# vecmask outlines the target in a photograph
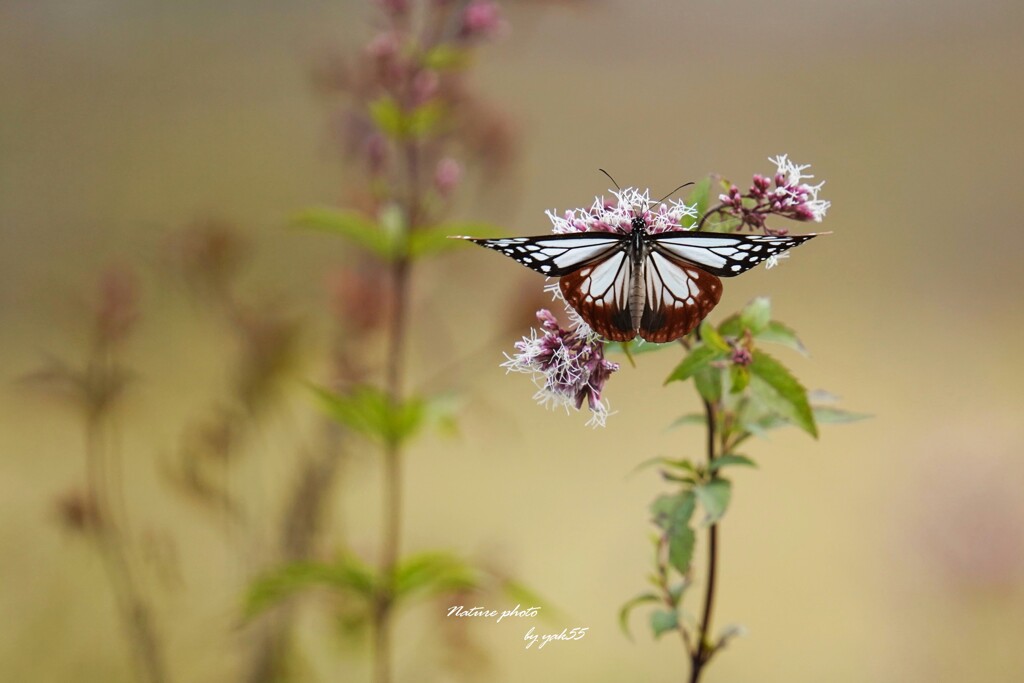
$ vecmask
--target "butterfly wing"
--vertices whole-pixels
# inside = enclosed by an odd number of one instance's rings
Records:
[[[548,276],[562,277],[576,271],[584,266],[598,262],[612,254],[617,250],[624,251],[629,243],[626,235],[600,232],[596,233],[565,234],[534,237],[521,237],[494,239],[463,238],[485,247],[498,251],[527,267]]]
[[[759,235],[752,236],[690,231],[675,231],[650,235],[648,239],[657,253],[698,266],[708,273],[721,277],[731,277],[742,273],[769,258],[807,241],[817,235],[785,236]]]
[[[692,263],[654,249],[649,253],[644,265],[645,302],[639,333],[645,340],[657,343],[673,341],[692,331],[710,312],[719,301],[722,293],[722,282],[715,275]]]
[[[632,263],[627,251],[623,249],[562,276],[559,281],[559,287],[566,301],[596,333],[610,341],[629,341],[637,335],[632,322],[629,304],[629,293],[632,276]]]

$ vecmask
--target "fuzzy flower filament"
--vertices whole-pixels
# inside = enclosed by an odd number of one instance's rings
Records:
[[[534,398],[542,405],[550,408],[581,409],[585,402],[592,415],[587,425],[603,427],[609,412],[607,403],[601,397],[604,386],[611,374],[619,369],[619,365],[604,358],[604,343],[586,328],[575,327],[571,329],[562,328],[549,310],[542,309],[536,313],[541,325],[540,331],[531,330],[531,334],[515,344],[516,353],[509,355],[502,365],[507,371],[529,374],[539,389]]]

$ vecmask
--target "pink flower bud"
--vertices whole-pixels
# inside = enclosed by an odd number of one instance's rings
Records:
[[[389,62],[397,55],[400,47],[398,36],[393,32],[387,31],[377,35],[367,44],[366,51],[371,57],[382,62]]]
[[[434,179],[435,187],[442,196],[447,197],[451,194],[458,185],[461,179],[462,171],[460,164],[454,159],[446,157],[440,160],[437,165],[435,170]]]
[[[466,37],[488,37],[494,34],[502,27],[502,23],[498,6],[489,0],[474,0],[468,4],[463,12],[462,19],[461,36]]]
[[[422,104],[433,98],[437,93],[439,88],[440,80],[436,71],[425,69],[417,72],[413,79],[412,87],[414,100],[418,104]]]
[[[408,0],[376,0],[376,4],[387,14],[393,16],[401,16],[406,14],[409,8],[408,4]]]

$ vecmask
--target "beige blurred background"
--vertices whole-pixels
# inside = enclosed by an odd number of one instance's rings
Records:
[[[813,357],[776,353],[810,386],[838,393],[845,407],[875,415],[869,422],[823,428],[819,442],[789,430],[746,449],[762,468],[736,474],[733,504],[724,523],[717,624],[743,623],[750,631],[712,663],[707,681],[1024,681],[1024,512],[1019,338],[1024,331],[1021,218],[1024,9],[1018,2],[605,1],[564,4],[518,3],[506,10],[511,32],[481,53],[475,84],[515,120],[521,134],[520,165],[507,184],[459,207],[459,218],[497,222],[514,235],[545,232],[544,209],[584,206],[608,186],[598,167],[656,194],[715,170],[738,180],[772,169],[766,158],[781,153],[811,164],[833,207],[823,227],[835,233],[796,252],[781,268],[728,281],[719,315],[769,293],[777,316],[797,329]],[[310,88],[310,66],[325,49],[361,46],[372,22],[366,4],[320,0],[151,3],[119,0],[41,0],[0,5],[0,430],[0,679],[14,681],[128,681],[132,676],[106,578],[90,544],[59,528],[52,501],[82,477],[81,434],[73,414],[21,391],[13,382],[48,354],[81,357],[85,302],[99,271],[111,262],[133,264],[143,280],[142,323],[125,354],[139,375],[123,414],[126,500],[134,527],[170,540],[177,573],[168,586],[153,580],[157,618],[176,682],[233,680],[245,637],[234,627],[245,568],[212,527],[170,491],[159,470],[187,421],[221,388],[226,341],[158,271],[163,234],[199,218],[222,216],[251,233],[258,255],[247,277],[253,289],[283,296],[317,327],[326,305],[323,282],[344,246],[325,237],[285,230],[290,216],[303,207],[339,201],[346,173],[330,149],[326,109]],[[612,378],[605,392],[616,412],[603,431],[585,428],[585,416],[549,413],[534,405],[526,377],[505,377],[498,364],[515,339],[495,336],[512,289],[542,285],[492,255],[466,250],[427,267],[418,280],[410,357],[422,379],[446,368],[444,381],[467,391],[460,438],[428,438],[409,454],[405,524],[408,550],[444,547],[502,564],[561,610],[549,628],[589,626],[585,640],[525,651],[523,622],[471,624],[493,662],[483,681],[676,681],[686,668],[677,638],[653,642],[638,611],[632,644],[617,631],[617,607],[643,588],[649,558],[647,504],[662,487],[652,473],[626,476],[639,461],[656,454],[697,454],[700,433],[665,430],[675,417],[696,407],[688,389],[660,387],[672,359],[646,356]],[[372,450],[355,453],[331,518],[360,551],[375,547],[378,475]],[[235,480],[253,506],[273,511],[290,474],[291,432],[272,420]],[[359,654],[340,647],[315,599],[303,604],[301,648],[309,680],[368,680]],[[398,627],[398,681],[445,680],[421,609]],[[323,340],[313,333],[286,404],[300,427],[312,418],[301,380],[316,376]]]

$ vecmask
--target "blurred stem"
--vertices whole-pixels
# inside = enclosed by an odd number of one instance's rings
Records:
[[[715,651],[709,642],[716,581],[718,545],[718,523],[710,525],[707,579],[703,613],[698,634],[696,651],[691,652],[691,666],[690,683],[698,683],[704,666],[709,662]],[[716,457],[715,448],[717,420],[717,408],[715,404],[704,400],[707,422],[707,464],[710,465]]]
[[[107,412],[108,406],[104,404],[90,407],[85,426],[85,452],[89,494],[97,509],[99,521],[95,527],[95,540],[108,575],[126,633],[131,645],[139,680],[151,683],[164,683],[168,680],[161,649],[153,628],[150,610],[135,582],[130,565],[115,508],[110,502],[112,498],[119,499],[119,495],[112,496],[110,489],[109,470],[115,469],[110,461],[114,453],[109,444],[114,438]],[[114,375],[113,362],[108,353],[99,350],[93,362],[98,369],[103,382],[111,382]]]

